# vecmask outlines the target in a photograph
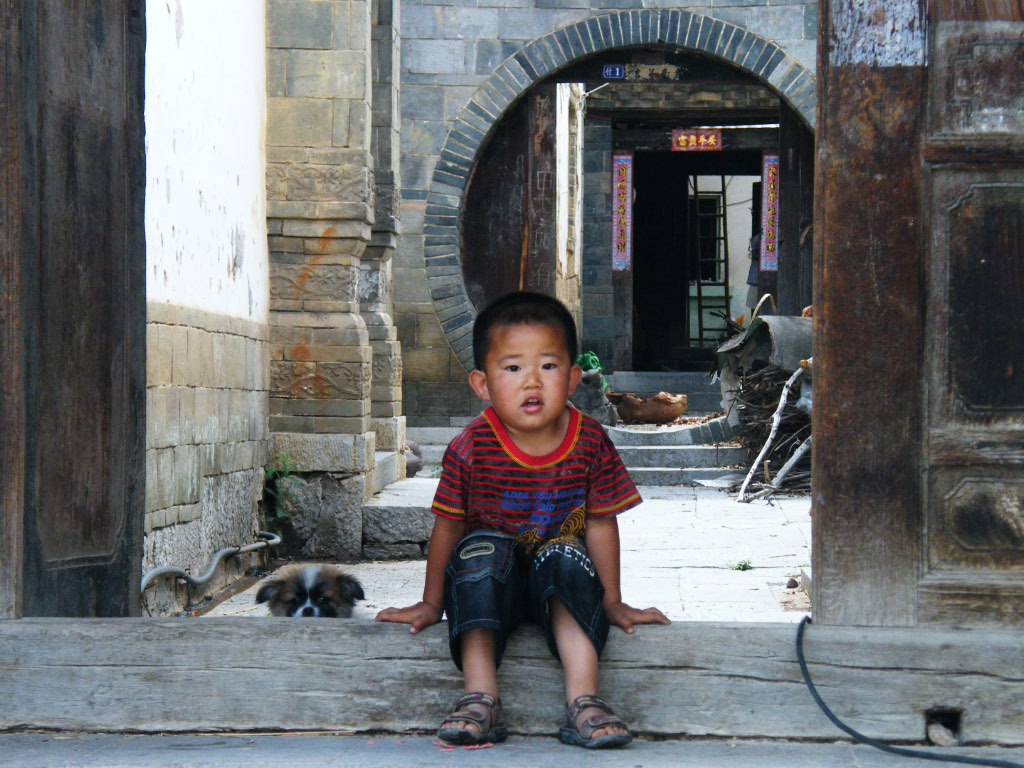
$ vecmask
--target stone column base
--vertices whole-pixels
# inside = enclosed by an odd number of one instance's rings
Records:
[[[284,457],[294,469],[289,478],[278,482],[278,508],[289,518],[283,521],[285,550],[300,556],[353,561],[360,560],[362,552],[362,504],[373,494],[375,465],[376,435],[372,430],[361,434],[329,434],[277,433],[273,435],[272,455]]]

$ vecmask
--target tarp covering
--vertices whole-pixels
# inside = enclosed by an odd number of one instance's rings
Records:
[[[795,371],[801,360],[812,358],[813,322],[811,318],[792,316],[770,316],[756,317],[746,330],[723,343],[716,351],[716,364],[720,373],[728,358],[738,359],[741,368],[749,367],[753,361],[761,359],[786,371]]]

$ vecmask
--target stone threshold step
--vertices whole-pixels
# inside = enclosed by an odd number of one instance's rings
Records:
[[[628,468],[663,468],[667,467],[688,468],[726,467],[743,464],[746,460],[746,450],[738,446],[696,445],[694,446],[623,446],[618,449],[621,458]]]
[[[447,628],[443,623],[411,636],[407,627],[357,620],[226,617],[189,621],[178,619],[28,619],[0,622],[0,645],[7,706],[0,708],[0,728],[125,732],[313,730],[432,731],[461,691],[461,677],[449,658]],[[601,662],[601,691],[639,735],[837,739],[836,728],[820,713],[801,680],[794,652],[796,626],[776,624],[677,622],[669,626],[639,626],[631,636],[613,628]],[[1024,665],[1018,632],[997,630],[839,627],[814,624],[808,628],[804,647],[813,680],[839,715],[875,739],[919,741],[924,733],[926,712],[936,708],[965,709],[961,737],[969,743],[1020,743]],[[563,676],[537,628],[528,626],[513,635],[499,672],[510,730],[518,734],[550,734],[562,718]]]

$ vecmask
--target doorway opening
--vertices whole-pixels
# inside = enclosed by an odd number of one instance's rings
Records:
[[[634,154],[633,245],[632,369],[648,371],[707,370],[715,348],[730,334],[730,320],[740,319],[745,312],[746,282],[749,272],[749,240],[756,232],[754,191],[760,180],[761,153],[750,149],[716,153],[716,157],[667,151],[640,151]]]

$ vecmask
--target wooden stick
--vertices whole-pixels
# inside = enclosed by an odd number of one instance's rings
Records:
[[[768,452],[776,435],[788,397],[790,391],[793,385],[804,372],[803,368],[798,368],[789,378],[783,387],[778,406],[773,417],[770,433],[765,443],[747,475],[738,493],[737,501],[744,502],[750,500],[743,497],[756,469]]]
[[[808,437],[796,450],[790,458],[784,465],[767,487],[749,497],[749,500],[764,498],[771,495],[778,490],[783,480],[789,472],[807,452],[811,446],[811,437]]]

